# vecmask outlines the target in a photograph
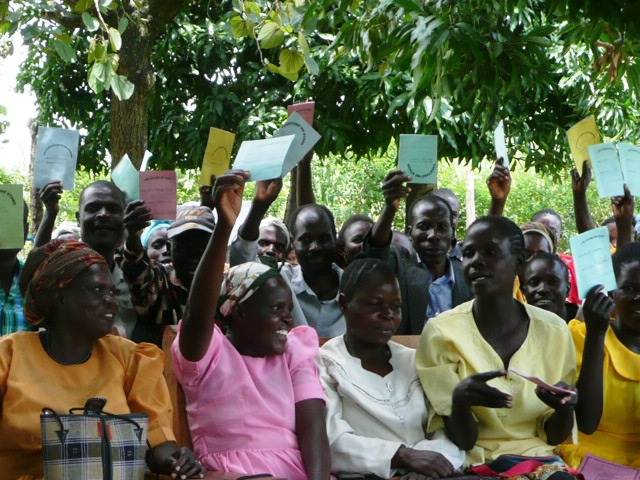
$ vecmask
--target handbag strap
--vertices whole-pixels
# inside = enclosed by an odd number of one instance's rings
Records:
[[[55,431],[58,436],[61,444],[65,443],[69,430],[64,428],[64,426],[60,417],[55,411],[49,408],[42,408],[42,415],[46,416],[50,416],[54,418],[57,422],[61,430]]]

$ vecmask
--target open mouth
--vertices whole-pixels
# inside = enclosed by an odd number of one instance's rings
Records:
[[[288,331],[285,329],[280,329],[274,332],[274,334],[278,336],[285,337],[288,335]]]

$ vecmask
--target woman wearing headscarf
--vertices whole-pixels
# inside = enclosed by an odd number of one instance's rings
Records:
[[[151,264],[158,262],[164,264],[171,264],[171,258],[169,246],[168,229],[172,222],[167,220],[153,220],[150,225],[145,228],[140,236],[141,243]]]
[[[31,252],[24,267],[21,282],[26,291],[25,310],[27,321],[43,331],[18,333],[0,338],[0,462],[4,478],[37,479],[42,477],[40,413],[44,406],[60,413],[75,407],[82,407],[89,398],[99,396],[107,400],[105,409],[113,414],[144,413],[149,416],[148,440],[152,448],[148,458],[150,468],[159,473],[177,473],[183,478],[201,475],[202,469],[188,449],[178,448],[174,440],[171,422],[171,403],[163,375],[162,351],[150,344],[138,344],[110,334],[117,309],[115,290],[106,260],[82,242],[55,240]]]
[[[292,328],[292,292],[276,269],[257,262],[244,263],[230,269],[223,281],[223,272],[228,239],[240,209],[247,172],[234,171],[217,178],[214,194],[218,223],[196,271],[185,313],[179,327],[179,333],[173,345],[174,369],[185,393],[190,429],[196,453],[206,468],[252,475],[264,473],[293,480],[329,478],[330,464],[328,443],[326,434],[324,397],[315,361],[318,353],[318,336],[312,328],[305,326]],[[216,316],[225,325],[226,336],[216,324]]]

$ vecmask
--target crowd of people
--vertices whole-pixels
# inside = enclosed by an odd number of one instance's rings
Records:
[[[406,231],[394,231],[394,218],[411,192],[411,178],[399,170],[390,171],[380,184],[384,207],[375,220],[357,212],[338,229],[331,210],[315,202],[308,157],[298,169],[297,208],[286,221],[265,216],[282,189],[282,179],[258,181],[248,214],[232,238],[250,173],[234,169],[216,178],[213,188],[203,187],[200,201],[180,206],[175,220],[155,220],[142,200],[131,201],[110,181],[96,181],[81,191],[76,224],[56,224],[63,184],[53,181],[38,192],[45,211],[26,262],[17,250],[0,250],[0,461],[2,478],[38,479],[42,477],[40,414],[44,406],[63,413],[95,396],[105,397],[110,413],[147,413],[149,420],[147,467],[180,478],[202,478],[207,470],[301,479],[401,477],[416,480],[470,476],[560,480],[578,477],[580,464],[588,454],[640,470],[640,244],[637,237],[634,196],[612,198],[612,217],[603,222],[609,229],[617,289],[609,292],[597,285],[580,299],[572,255],[558,251],[566,220],[553,210],[541,210],[520,227],[503,215],[511,187],[511,174],[499,159],[487,183],[492,199],[489,212],[469,225],[463,238],[457,238],[461,204],[452,191],[441,187],[407,205]],[[163,374],[162,334],[166,326],[177,326],[177,336],[170,350],[175,374],[184,392],[192,449],[176,443],[172,428],[172,404]],[[587,165],[583,174],[573,173],[573,189],[576,224],[580,233],[596,227],[585,198],[591,175]],[[420,335],[417,350],[395,342],[394,335]],[[24,207],[24,235],[28,235],[28,209]],[[526,377],[542,379],[537,386]]]

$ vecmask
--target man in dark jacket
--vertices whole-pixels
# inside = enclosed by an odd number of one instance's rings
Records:
[[[409,191],[406,185],[411,179],[400,171],[392,171],[385,178],[382,189],[385,200],[385,207],[365,242],[364,255],[384,259],[395,270],[398,277],[403,300],[402,322],[396,334],[420,334],[427,320],[443,312],[472,299],[472,293],[463,276],[462,263],[459,259],[448,255],[454,238],[453,215],[449,204],[441,198],[432,194],[416,200],[409,210],[407,221],[410,236],[416,255],[391,246],[392,226],[394,217],[399,208],[401,200],[406,197]]]

